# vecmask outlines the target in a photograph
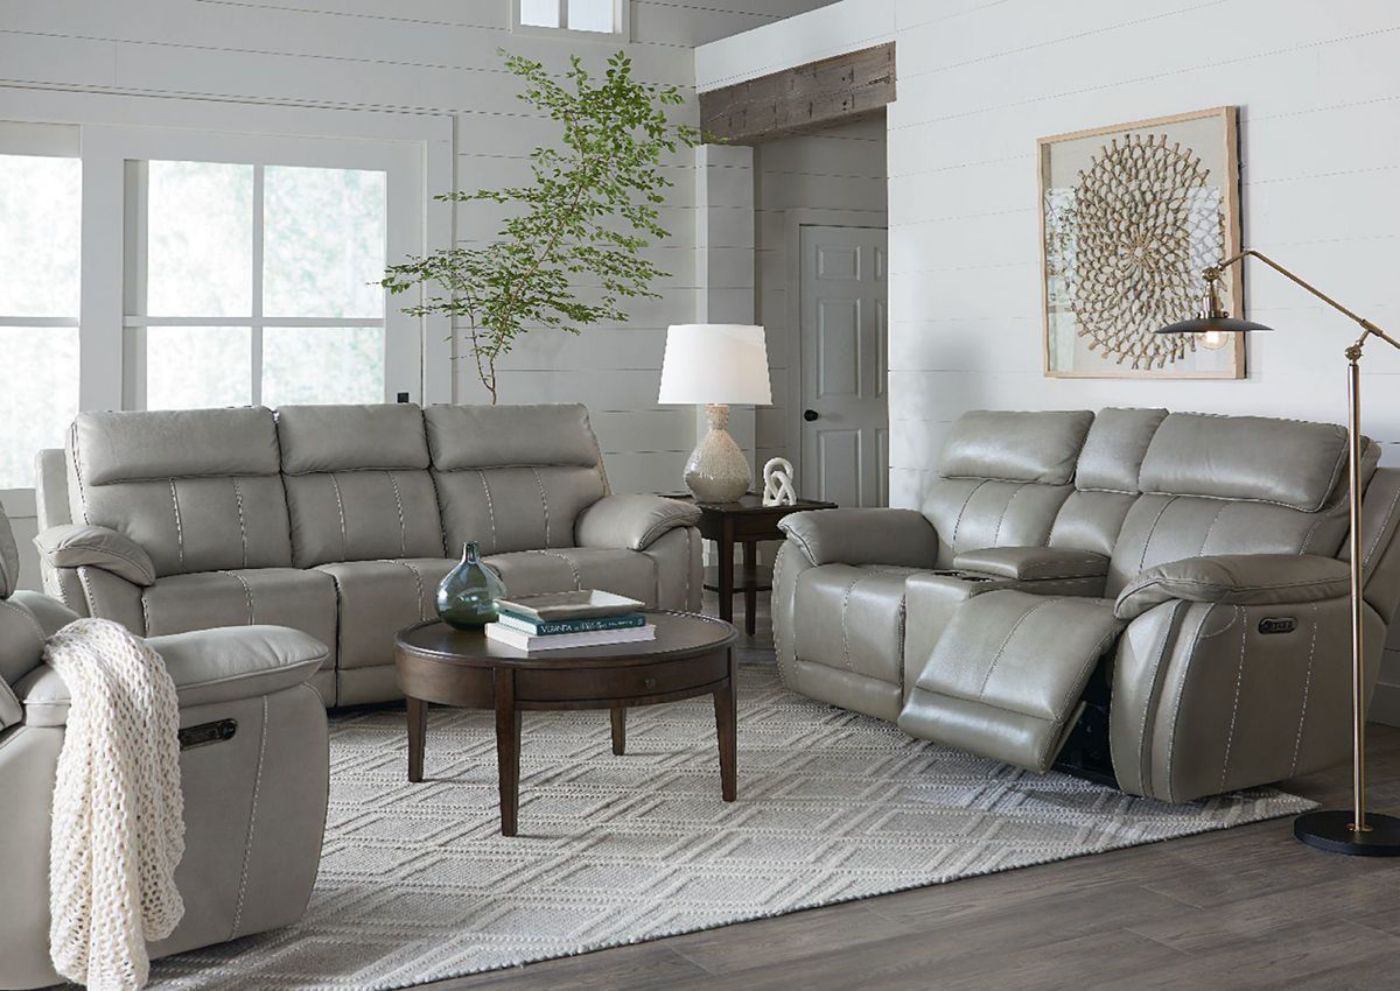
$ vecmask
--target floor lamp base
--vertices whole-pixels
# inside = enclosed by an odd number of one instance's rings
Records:
[[[1368,831],[1356,832],[1350,827],[1355,818],[1351,810],[1320,810],[1299,815],[1294,822],[1295,838],[1308,845],[1328,852],[1357,856],[1387,857],[1400,856],[1400,818],[1372,813],[1367,814]]]

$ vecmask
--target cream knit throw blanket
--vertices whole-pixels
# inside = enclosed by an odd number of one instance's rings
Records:
[[[175,686],[158,654],[119,624],[97,618],[72,622],[48,640],[44,658],[68,685],[71,700],[53,800],[50,858],[50,953],[56,972],[95,991],[126,991],[144,986],[150,969],[146,943],[169,936],[184,913],[183,903],[173,878],[184,851],[183,805],[179,766],[179,710]]]

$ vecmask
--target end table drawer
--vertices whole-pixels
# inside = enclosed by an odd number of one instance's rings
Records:
[[[631,699],[666,695],[712,685],[726,677],[728,670],[727,650],[721,649],[709,654],[666,662],[644,664],[629,668],[556,668],[545,670],[517,669],[515,673],[515,692],[518,703],[572,702],[594,700],[624,701]]]

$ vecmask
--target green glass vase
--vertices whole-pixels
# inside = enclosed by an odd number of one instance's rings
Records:
[[[506,594],[506,587],[497,573],[481,561],[479,545],[473,540],[465,544],[461,561],[439,584],[436,597],[436,607],[439,617],[450,626],[462,630],[478,629],[487,623],[496,621],[498,617],[495,601]]]

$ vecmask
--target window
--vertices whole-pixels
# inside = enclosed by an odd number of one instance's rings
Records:
[[[606,34],[627,34],[628,0],[513,0],[515,7],[514,23],[517,28],[590,32]]]
[[[68,128],[0,124],[0,354],[4,375],[0,395],[0,489],[32,488],[35,452],[41,448],[61,446],[65,429],[78,409],[78,344],[80,299],[81,163],[77,155],[77,132]]]
[[[387,173],[376,170],[200,161],[128,160],[126,327],[129,335],[127,350],[135,371],[130,406],[151,409],[261,404],[381,402],[386,394],[385,293],[379,284],[386,262]]]

